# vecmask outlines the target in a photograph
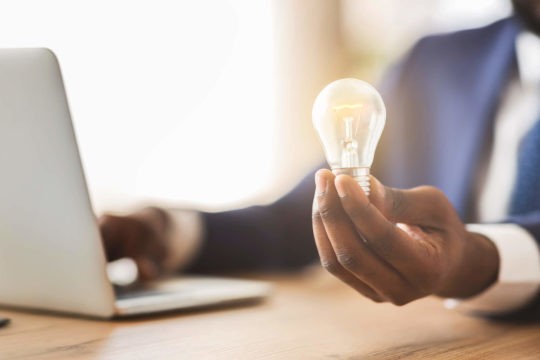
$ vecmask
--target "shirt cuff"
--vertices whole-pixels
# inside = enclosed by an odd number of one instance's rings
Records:
[[[492,241],[498,250],[500,262],[498,278],[496,282],[479,295],[468,299],[445,299],[445,307],[462,311],[488,315],[500,315],[518,310],[528,304],[538,292],[540,288],[540,253],[535,239],[523,228],[514,224],[470,224],[466,225],[468,231],[482,234]]]
[[[163,263],[164,268],[166,272],[171,273],[184,269],[195,259],[201,247],[204,233],[202,215],[196,211],[186,210],[166,209],[165,211],[169,217],[170,223],[167,237],[169,251]]]

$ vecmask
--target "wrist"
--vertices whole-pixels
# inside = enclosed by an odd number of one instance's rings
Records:
[[[486,237],[478,233],[471,232],[467,232],[465,243],[460,261],[455,272],[450,276],[441,288],[436,294],[437,296],[455,298],[466,298],[474,296],[485,290],[495,282],[498,277],[500,261],[498,251],[494,243]]]
[[[200,213],[190,210],[170,209],[172,210],[164,210],[169,220],[169,224],[166,236],[166,242],[168,249],[164,262],[164,269],[168,272],[176,272],[184,269],[197,257],[202,245],[203,241],[204,230],[203,219]]]

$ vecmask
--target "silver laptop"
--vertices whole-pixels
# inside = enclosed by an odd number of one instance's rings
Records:
[[[0,49],[0,306],[46,310],[105,318],[128,315],[133,315],[261,299],[269,294],[269,284],[255,281],[201,277],[183,277],[151,283],[117,295],[107,276],[105,258],[99,231],[89,198],[59,66],[55,55],[48,49]]]

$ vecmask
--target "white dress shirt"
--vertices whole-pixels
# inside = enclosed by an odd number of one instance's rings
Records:
[[[507,214],[518,170],[518,154],[520,141],[540,118],[540,38],[529,32],[522,32],[516,40],[517,71],[511,79],[495,118],[493,142],[485,180],[478,197],[478,222],[494,222],[503,221]],[[467,229],[484,235],[493,241],[499,253],[500,262],[499,275],[496,283],[479,295],[466,301],[458,301],[451,298],[444,303],[450,308],[457,307],[463,310],[488,313],[503,313],[518,309],[529,302],[540,289],[540,252],[534,238],[524,229],[514,224],[468,224]]]
[[[493,143],[484,182],[478,197],[478,222],[495,222],[503,220],[506,216],[516,177],[519,142],[540,116],[540,38],[525,31],[516,38],[516,49],[518,68],[507,89],[495,120]],[[525,230],[516,224],[468,224],[467,229],[484,235],[494,243],[501,259],[497,282],[480,294],[467,300],[448,299],[444,302],[447,307],[483,313],[503,313],[517,309],[526,304],[540,290],[540,252],[534,238]],[[172,250],[167,261],[167,267],[171,269],[181,269],[195,258],[202,242],[204,230],[200,214],[192,212],[169,210],[175,225],[170,237]]]

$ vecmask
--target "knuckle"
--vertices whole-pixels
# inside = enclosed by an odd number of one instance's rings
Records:
[[[390,193],[391,202],[390,205],[390,213],[394,215],[395,217],[399,217],[404,214],[407,210],[409,202],[405,201],[405,197],[403,191],[392,188],[387,188],[385,192]]]
[[[398,306],[403,306],[406,304],[407,304],[406,298],[399,296],[393,296],[389,298],[389,300],[393,305]]]
[[[453,207],[451,206],[449,201],[445,193],[441,190],[435,187],[431,186],[424,186],[423,190],[430,204],[432,209],[437,209],[432,214],[438,218],[444,219],[451,215]]]
[[[357,290],[360,294],[372,301],[376,303],[380,303],[385,302],[385,300],[375,293],[364,291],[364,292]]]
[[[376,303],[381,303],[387,301],[384,299],[372,289],[366,289],[355,287],[349,284],[351,286],[361,295]]]
[[[386,301],[378,296],[372,296],[368,298],[371,298],[369,299],[376,303],[382,303]]]
[[[325,259],[321,259],[321,265],[325,270],[326,271],[330,273],[330,274],[337,275],[340,273],[340,266],[337,262]]]
[[[394,300],[393,303],[395,306],[399,306],[400,307],[405,305],[410,301],[408,301],[404,298],[399,298],[401,299]]]
[[[443,202],[446,202],[447,200],[445,193],[441,190],[433,186],[423,186],[419,188],[419,190],[426,194],[431,202],[436,202],[434,203],[439,204]]]
[[[351,254],[352,253],[348,251],[344,251],[336,254],[337,259],[339,264],[344,268],[351,271],[357,271],[359,267],[359,263],[356,257]]]
[[[323,222],[332,223],[336,221],[337,220],[337,216],[335,212],[332,208],[325,206],[323,206],[319,208],[319,215]]]
[[[401,291],[395,292],[397,291],[393,291],[386,295],[389,302],[396,306],[403,306],[409,303],[415,299],[416,298],[411,296],[405,292]]]

